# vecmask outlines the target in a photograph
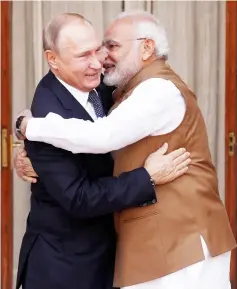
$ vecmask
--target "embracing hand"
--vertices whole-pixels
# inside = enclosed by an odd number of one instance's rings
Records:
[[[31,183],[35,183],[37,182],[37,178],[38,176],[34,170],[30,160],[27,156],[26,152],[23,147],[19,147],[16,152],[16,154],[13,160],[14,166],[15,169],[18,176],[25,181]]]
[[[168,154],[164,154],[168,151],[168,145],[166,142],[163,146],[153,153],[146,159],[144,167],[145,167],[155,183],[161,185],[170,182],[186,173],[188,169],[189,164],[191,163],[190,154],[189,152],[186,152],[186,149],[182,148],[175,150]]]

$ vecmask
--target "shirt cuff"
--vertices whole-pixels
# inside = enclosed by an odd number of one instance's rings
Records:
[[[141,168],[138,170],[141,170],[142,174],[143,174],[147,181],[148,195],[148,200],[143,203],[139,205],[142,207],[143,207],[157,203],[157,198],[155,188],[155,184],[153,180],[145,168]]]
[[[30,118],[28,121],[26,129],[26,131],[25,135],[28,140],[33,141],[41,141],[42,129],[41,127],[42,123],[42,119],[38,118]]]

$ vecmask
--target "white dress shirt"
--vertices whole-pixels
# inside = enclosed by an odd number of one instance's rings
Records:
[[[94,121],[95,119],[96,121],[97,117],[94,110],[93,105],[88,101],[89,93],[90,92],[83,92],[68,84],[62,80],[60,78],[56,77],[61,84],[70,92],[77,101],[81,104],[91,117]]]
[[[135,88],[131,96],[121,103],[109,116],[98,119],[94,122],[77,119],[64,119],[60,116],[53,113],[49,113],[46,118],[33,118],[29,120],[26,132],[27,139],[34,141],[39,141],[48,143],[75,153],[105,153],[119,149],[150,135],[161,135],[172,131],[179,126],[183,119],[186,108],[185,102],[180,92],[172,82],[158,78],[152,78],[143,82]]]

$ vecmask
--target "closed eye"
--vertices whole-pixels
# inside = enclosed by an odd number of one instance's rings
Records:
[[[101,47],[97,48],[96,52],[99,52],[103,50],[103,46],[99,46]]]
[[[104,44],[105,47],[109,50],[113,50],[120,47],[120,45],[118,43],[110,41],[106,41]]]
[[[90,52],[87,52],[83,53],[79,55],[75,56],[79,58],[81,57],[85,57],[90,55]]]

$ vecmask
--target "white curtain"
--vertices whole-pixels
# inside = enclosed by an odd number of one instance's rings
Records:
[[[76,12],[82,14],[93,23],[101,37],[106,27],[118,13],[123,10],[147,10],[157,16],[166,29],[170,45],[170,52],[169,61],[172,66],[195,92],[206,122],[212,156],[217,169],[221,197],[224,201],[224,176],[224,135],[225,93],[224,89],[225,85],[225,1],[152,1],[44,1],[13,1],[12,62],[13,79],[12,77],[13,119],[18,112],[30,105],[36,85],[43,75],[47,72],[48,68],[43,56],[42,47],[42,30],[44,26],[54,15],[64,12]],[[22,236],[25,230],[25,221],[29,208],[29,186],[15,177],[14,183],[14,282],[15,280],[19,250]]]

